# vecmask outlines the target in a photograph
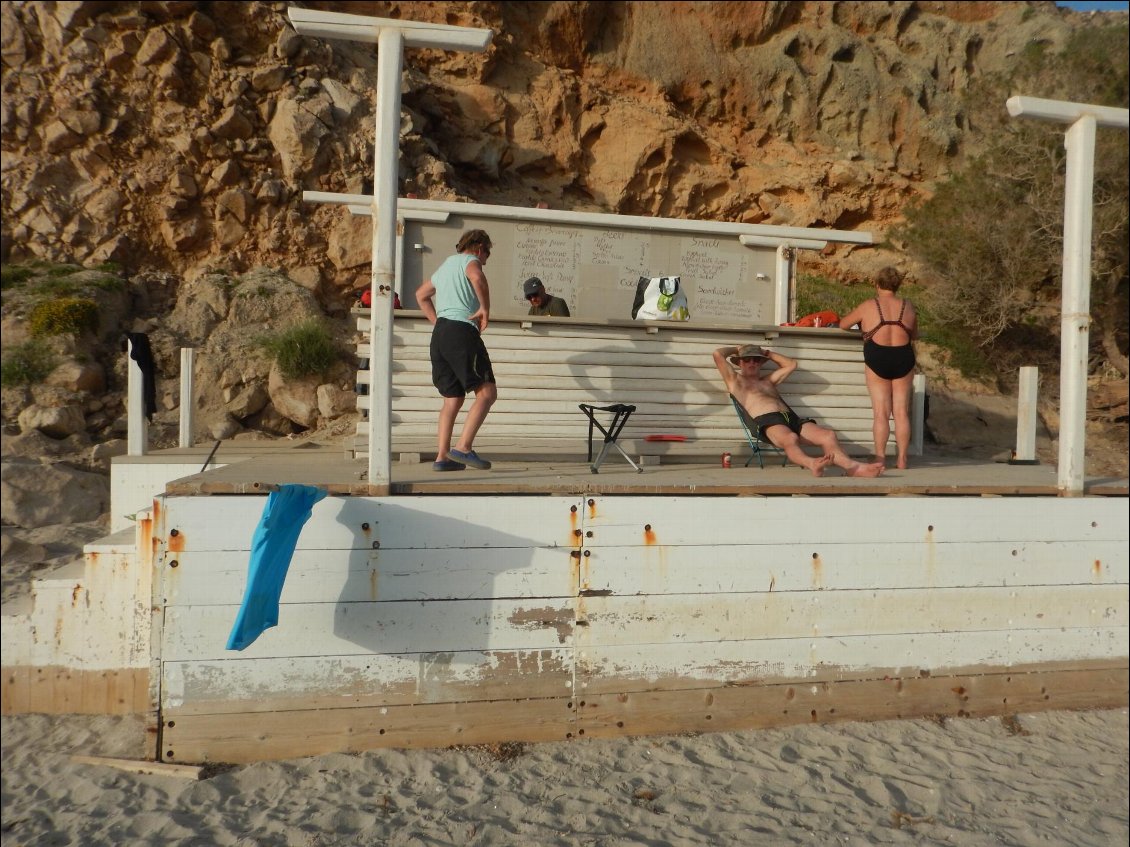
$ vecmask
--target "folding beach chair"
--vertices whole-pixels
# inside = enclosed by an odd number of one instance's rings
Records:
[[[615,448],[638,473],[643,469],[636,464],[616,441],[631,414],[637,408],[633,405],[617,404],[606,406],[596,406],[589,404],[578,404],[589,420],[588,437],[588,459],[592,473],[596,474],[610,447]],[[593,462],[593,432],[595,426],[604,435],[604,443],[597,459]],[[612,413],[612,419],[607,427],[597,420],[596,412],[605,412]]]
[[[788,459],[780,449],[767,440],[760,438],[755,435],[756,428],[747,412],[731,393],[730,398],[741,423],[748,442],[751,448],[751,455],[744,464],[747,468],[756,457],[760,468],[764,468],[762,453],[762,449],[772,450],[781,454],[783,458],[782,466],[788,465]]]

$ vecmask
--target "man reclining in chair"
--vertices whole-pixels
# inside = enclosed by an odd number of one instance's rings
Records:
[[[830,463],[840,467],[851,477],[877,477],[884,471],[883,463],[863,463],[853,460],[844,453],[833,431],[816,423],[813,419],[801,419],[781,397],[777,387],[797,369],[797,361],[748,343],[740,347],[722,347],[714,351],[713,358],[729,392],[749,415],[755,437],[764,439],[781,449],[792,462],[810,470],[814,476],[821,477]],[[802,450],[801,444],[810,444],[823,449],[821,457],[811,457]],[[767,359],[778,367],[767,375],[762,375],[761,368]]]

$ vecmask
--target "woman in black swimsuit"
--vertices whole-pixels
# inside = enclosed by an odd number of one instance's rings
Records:
[[[896,295],[903,278],[894,268],[885,267],[876,276],[876,297],[862,303],[842,318],[839,325],[844,329],[850,329],[859,324],[864,342],[864,355],[866,383],[873,407],[873,434],[876,459],[883,462],[890,431],[890,419],[894,418],[898,468],[906,468],[911,435],[910,404],[915,363],[915,356],[912,341],[918,337],[917,315],[913,303]]]

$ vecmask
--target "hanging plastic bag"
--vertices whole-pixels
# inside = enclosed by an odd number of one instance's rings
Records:
[[[680,276],[665,276],[652,278],[640,277],[632,309],[632,318],[638,320],[655,320],[688,321],[690,316],[686,295],[682,290]]]

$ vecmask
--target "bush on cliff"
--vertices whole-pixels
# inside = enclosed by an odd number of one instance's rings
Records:
[[[322,320],[311,318],[291,326],[276,333],[261,335],[256,340],[257,344],[277,365],[281,374],[289,380],[326,372],[339,359],[339,351],[332,334]]]

